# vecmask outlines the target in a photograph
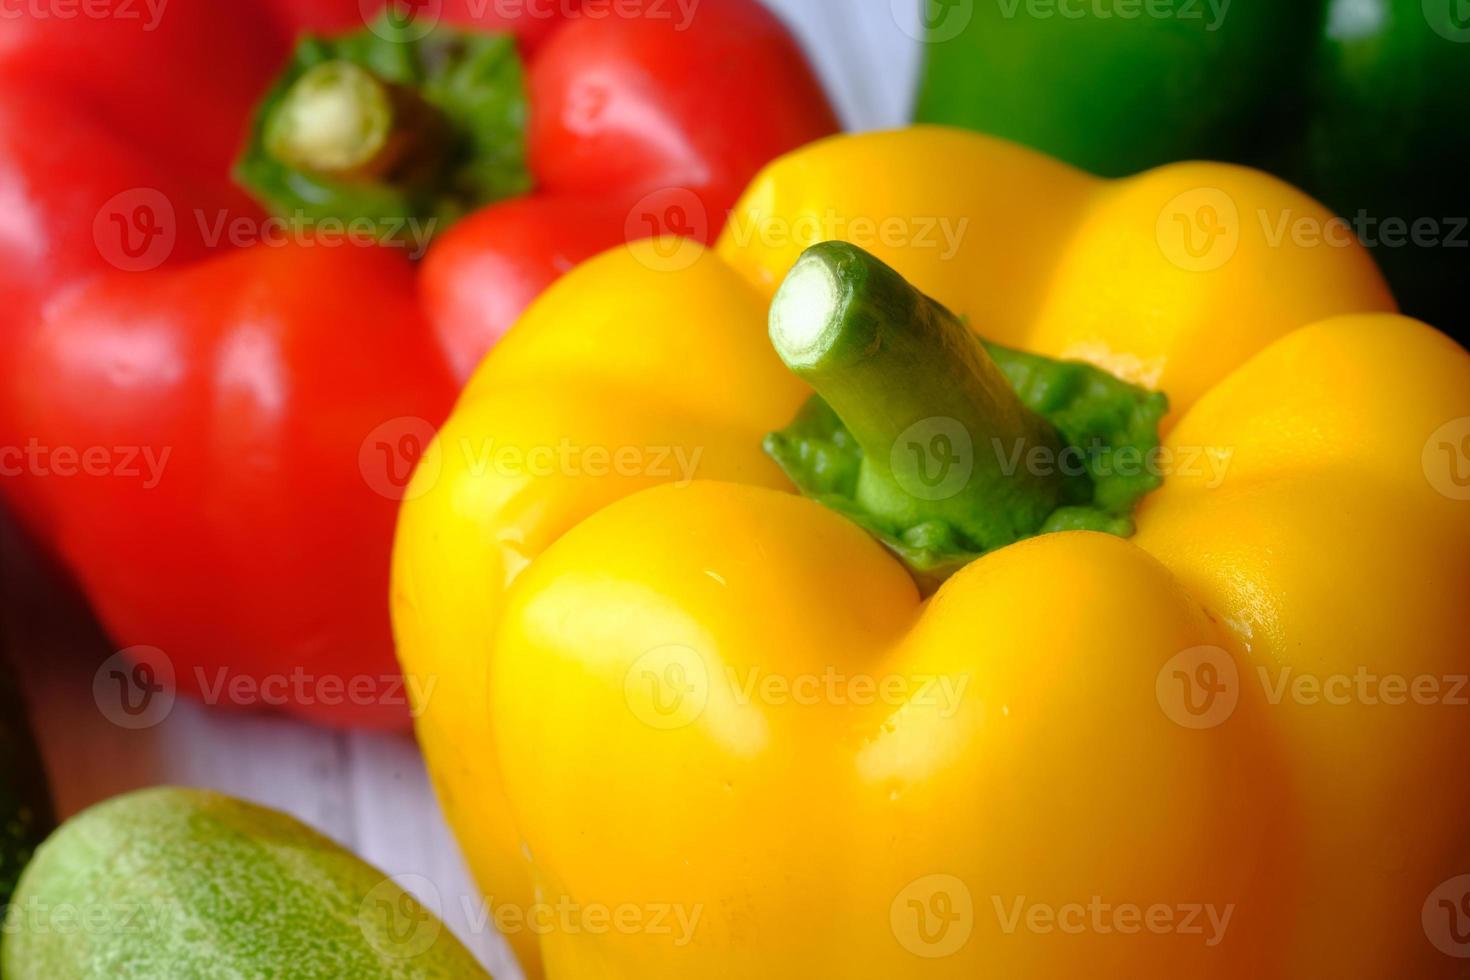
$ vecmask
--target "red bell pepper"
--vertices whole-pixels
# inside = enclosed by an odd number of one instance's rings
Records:
[[[622,241],[658,230],[713,238],[743,185],[766,160],[837,128],[832,112],[792,37],[753,0],[418,0],[365,27],[358,0],[94,0],[65,17],[30,4],[0,38],[0,471],[6,499],[66,561],[115,641],[183,691],[235,706],[272,706],[332,723],[397,726],[405,717],[387,618],[388,558],[396,505],[413,462],[473,365],[533,297],[570,265]],[[371,115],[339,101],[354,94],[316,64],[356,60],[362,70],[347,78],[393,109],[372,159],[352,158]],[[270,87],[298,31],[356,30],[351,40],[300,43],[282,81]],[[253,132],[238,168],[251,193],[291,220],[273,223],[230,178],[247,130]],[[453,222],[417,265],[406,246]],[[365,242],[326,223],[334,217],[368,230]],[[404,239],[403,220],[419,221],[419,239]],[[511,31],[515,45],[487,39],[491,30]]]

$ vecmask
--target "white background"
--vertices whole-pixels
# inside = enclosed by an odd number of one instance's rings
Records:
[[[144,731],[126,731],[111,724],[100,713],[91,693],[94,672],[111,651],[79,603],[59,598],[53,582],[28,565],[13,534],[0,543],[9,556],[4,573],[11,651],[31,696],[34,723],[47,763],[57,804],[63,816],[121,792],[157,783],[210,787],[288,811],[350,847],[389,874],[427,880],[425,899],[440,910],[449,925],[501,980],[521,977],[500,939],[492,930],[470,926],[481,911],[452,839],[441,819],[415,745],[406,737],[331,732],[281,718],[217,714],[180,700],[163,723]],[[918,0],[766,0],[801,38],[848,128],[861,130],[901,125],[909,112],[920,53],[916,27]]]

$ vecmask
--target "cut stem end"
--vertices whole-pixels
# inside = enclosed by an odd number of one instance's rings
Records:
[[[797,372],[820,364],[830,352],[840,332],[844,293],[838,277],[827,261],[819,256],[808,254],[798,260],[773,299],[769,320],[770,337],[779,355],[789,368]]]
[[[293,85],[272,116],[266,129],[266,148],[273,157],[290,166],[324,175],[349,175],[384,169],[383,157],[392,140],[397,115],[390,87],[365,69],[348,61],[336,60],[320,64],[306,71]]]

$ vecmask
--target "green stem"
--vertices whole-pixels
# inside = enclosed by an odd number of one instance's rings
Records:
[[[883,525],[906,528],[943,526],[959,534],[962,547],[983,552],[1035,533],[1068,497],[1068,479],[1053,467],[1027,466],[1036,457],[1057,460],[1065,444],[1049,421],[1025,406],[977,338],[955,315],[917,290],[893,270],[865,251],[844,242],[829,242],[807,249],[784,282],[771,305],[770,334],[781,359],[830,405],[862,448],[863,462],[855,494],[855,502]]]
[[[336,38],[305,37],[257,109],[248,143],[236,167],[236,179],[272,213],[308,224],[368,221],[382,240],[422,246],[468,212],[531,189],[525,142],[527,99],[522,67],[513,37],[439,26],[422,37],[397,40],[389,22]]]
[[[914,288],[892,269],[854,245],[832,241],[809,248],[800,258],[774,298],[770,320],[771,339],[784,362],[818,391],[789,426],[766,437],[765,448],[802,493],[843,514],[877,537],[906,563],[925,590],[986,552],[1036,534],[1077,529],[1131,535],[1133,508],[1163,477],[1157,469],[1142,465],[1159,447],[1158,426],[1168,409],[1167,397],[1124,382],[1090,364],[1056,360],[983,342],[955,315]]]
[[[346,60],[334,60],[315,65],[296,80],[265,120],[265,149],[279,162],[317,175],[345,180],[360,180],[388,176],[409,159],[441,158],[445,132],[441,117],[409,88],[390,85],[363,67]]]

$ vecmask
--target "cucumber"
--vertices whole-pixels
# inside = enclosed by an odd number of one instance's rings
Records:
[[[5,922],[0,971],[7,980],[235,980],[336,980],[461,978],[488,980],[488,976],[436,917],[385,875],[288,815],[209,791],[157,787],[112,799],[73,817],[47,840],[23,875]]]
[[[30,733],[22,696],[0,649],[0,909],[8,902],[22,871],[37,847],[55,824],[42,764]]]

